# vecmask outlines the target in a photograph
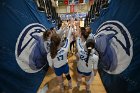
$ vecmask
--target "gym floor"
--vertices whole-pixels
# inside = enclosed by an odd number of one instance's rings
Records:
[[[72,84],[73,88],[72,89],[68,89],[67,82],[68,84],[68,82],[65,77],[64,75],[64,77],[65,93],[85,93],[85,81],[83,77],[82,82],[80,89],[78,90],[76,87],[76,62],[73,61],[76,59],[74,55],[70,55],[68,61],[69,59],[70,74],[72,78]],[[48,86],[48,91],[45,93],[61,93],[60,90],[58,82],[56,77],[52,69],[50,67],[40,87],[40,88],[44,88],[43,87],[46,83]],[[91,89],[91,93],[106,93],[105,89],[101,81],[99,74],[97,72],[97,75],[95,76],[90,88]]]

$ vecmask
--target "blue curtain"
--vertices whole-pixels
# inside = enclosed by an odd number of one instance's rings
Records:
[[[133,57],[130,64],[122,73],[118,74],[110,74],[104,71],[101,63],[99,63],[99,73],[101,77],[101,78],[106,90],[107,90],[107,93],[140,93],[140,73],[139,75],[140,67],[140,46],[140,9],[140,1],[138,0],[111,0],[111,1],[108,8],[103,11],[103,15],[101,14],[95,21],[95,22],[90,24],[90,26],[92,29],[94,34],[96,34],[97,29],[101,26],[101,24],[107,21],[115,20],[121,22],[128,30],[131,36],[133,43]]]
[[[0,42],[0,91],[4,92],[5,93],[36,93],[45,75],[46,71],[42,70],[35,73],[27,73],[21,69],[17,63],[15,55],[15,50],[17,39],[24,28],[30,24],[35,23],[42,24],[44,28],[51,28],[52,26],[51,22],[48,21],[46,17],[46,14],[43,12],[38,11],[37,8],[36,3],[33,1],[35,0],[0,0]]]

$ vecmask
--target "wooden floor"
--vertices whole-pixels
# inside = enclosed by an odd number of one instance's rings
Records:
[[[72,83],[73,87],[72,89],[68,89],[67,84],[68,83],[65,77],[64,77],[65,93],[86,93],[85,90],[85,83],[84,78],[82,79],[83,83],[82,83],[79,91],[76,87],[76,63],[74,62],[75,58],[75,56],[71,56],[70,58],[69,56],[69,64],[70,70],[70,74],[72,77]],[[50,70],[49,68],[49,72],[48,70],[47,74],[44,79],[40,87],[41,89],[46,83],[48,86],[48,91],[45,93],[61,93],[60,91],[58,82],[54,73],[51,68]],[[94,79],[91,85],[91,93],[106,93],[106,92],[100,79],[99,74],[97,74]]]

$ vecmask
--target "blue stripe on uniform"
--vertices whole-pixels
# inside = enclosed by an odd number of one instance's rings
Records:
[[[82,45],[80,43],[80,38],[79,40],[79,46],[83,49]]]
[[[66,39],[65,45],[62,47],[66,48],[68,44],[68,39]]]

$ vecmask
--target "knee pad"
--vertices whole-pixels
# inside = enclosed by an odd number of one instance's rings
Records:
[[[71,80],[71,78],[69,74],[67,75],[66,76],[67,80]]]

